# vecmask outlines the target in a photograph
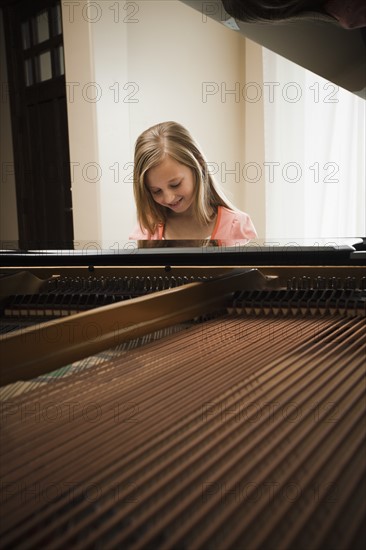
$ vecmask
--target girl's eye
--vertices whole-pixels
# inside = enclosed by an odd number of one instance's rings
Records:
[[[152,195],[156,196],[157,195],[161,193],[161,189],[157,189],[159,190],[151,190]],[[170,184],[171,189],[172,188],[176,188],[182,183],[180,182],[174,184]]]

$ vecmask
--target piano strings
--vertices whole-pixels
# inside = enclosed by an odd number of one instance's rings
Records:
[[[231,312],[186,325],[174,334],[144,341],[140,347],[117,346],[106,360],[2,402],[2,498],[4,514],[1,527],[4,547],[45,547],[162,548],[362,548],[365,508],[364,351],[365,342],[364,293],[328,301],[308,301],[307,310],[300,299],[296,308],[292,293],[289,309],[279,304],[277,291],[262,291],[249,312],[246,298],[254,289],[238,293],[226,304]],[[269,292],[276,298],[269,308]]]

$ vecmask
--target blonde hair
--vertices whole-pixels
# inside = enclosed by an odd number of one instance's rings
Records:
[[[146,175],[148,170],[158,165],[168,156],[191,169],[193,174],[194,188],[194,212],[198,220],[203,224],[209,224],[219,205],[233,209],[234,208],[217,185],[208,170],[207,163],[197,144],[187,130],[181,125],[172,121],[157,124],[144,131],[137,139],[135,147],[133,184],[137,211],[137,216],[140,226],[152,234],[156,231],[158,225],[166,223],[167,215],[167,209],[154,201],[151,193],[146,184]]]

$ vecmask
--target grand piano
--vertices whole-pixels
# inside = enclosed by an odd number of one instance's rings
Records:
[[[1,539],[3,548],[93,548],[190,549],[365,548],[365,369],[366,241],[360,237],[333,240],[317,239],[316,247],[311,240],[231,242],[123,242],[117,250],[79,246],[69,250],[23,249],[16,243],[3,243],[1,278],[1,481]],[[208,17],[230,20],[219,2],[210,2]],[[243,33],[254,39],[255,27],[236,22]],[[259,26],[259,38],[279,32]],[[347,35],[359,45],[360,33]],[[200,2],[185,2],[200,10]]]

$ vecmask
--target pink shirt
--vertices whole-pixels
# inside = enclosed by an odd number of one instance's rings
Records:
[[[212,233],[210,237],[211,240],[222,240],[249,239],[257,237],[257,234],[253,224],[248,214],[240,211],[234,211],[222,206],[219,206],[215,225]],[[145,230],[141,230],[139,225],[136,226],[133,232],[129,237],[132,240],[162,240],[164,232],[164,225],[160,224],[152,235]]]

